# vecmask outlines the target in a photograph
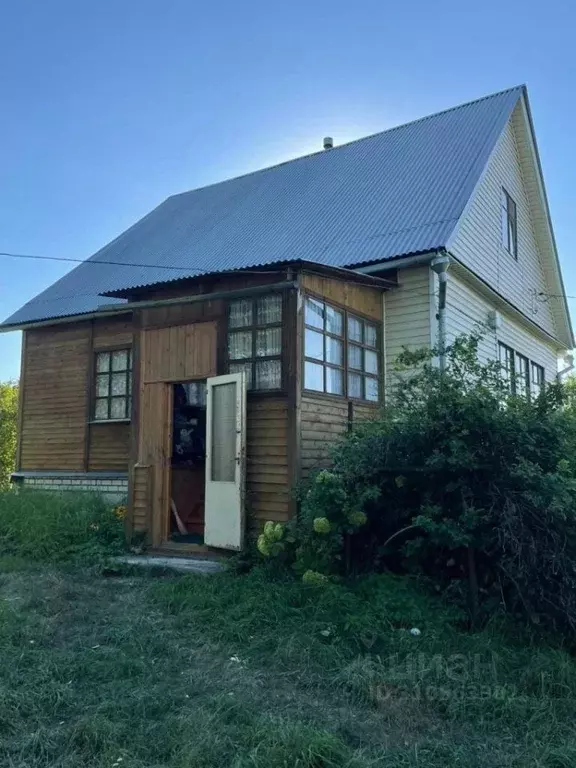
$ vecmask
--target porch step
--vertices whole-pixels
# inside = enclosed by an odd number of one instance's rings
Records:
[[[165,568],[181,572],[194,573],[199,573],[205,575],[209,575],[224,570],[224,566],[221,562],[191,555],[184,557],[154,555],[145,554],[141,555],[129,555],[116,557],[115,561],[122,564],[153,568]]]

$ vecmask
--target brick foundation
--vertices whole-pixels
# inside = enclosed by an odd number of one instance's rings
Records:
[[[16,485],[28,488],[34,488],[58,492],[65,491],[88,491],[98,493],[112,503],[125,503],[128,495],[128,481],[126,473],[63,473],[19,472],[12,475],[12,480]]]

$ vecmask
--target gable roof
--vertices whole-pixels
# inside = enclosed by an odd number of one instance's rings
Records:
[[[188,277],[303,260],[336,267],[352,267],[445,247],[524,88],[519,86],[335,148],[169,198],[140,221],[21,308],[2,325],[16,326],[35,321],[92,312],[104,303],[102,295]]]

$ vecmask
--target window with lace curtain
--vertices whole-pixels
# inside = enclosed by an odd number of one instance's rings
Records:
[[[282,294],[273,294],[252,299],[237,300],[229,302],[227,347],[228,355],[228,368],[230,373],[246,371],[248,389],[256,390],[273,390],[282,388]]]
[[[131,414],[132,382],[132,361],[131,348],[117,350],[96,352],[95,361],[95,371],[93,419],[97,421],[103,421],[129,419]]]

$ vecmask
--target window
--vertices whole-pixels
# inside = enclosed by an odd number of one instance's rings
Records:
[[[503,343],[499,342],[499,357],[503,378],[510,392],[525,397],[536,397],[543,391],[545,384],[545,371],[542,367]]]
[[[518,258],[517,249],[517,212],[516,205],[514,201],[505,189],[502,189],[501,200],[501,215],[502,243],[509,253],[516,259]]]
[[[544,391],[545,381],[545,369],[541,366],[533,362],[531,364],[531,392],[532,396],[537,397]]]
[[[377,346],[377,329],[375,325],[351,314],[333,307],[318,299],[307,297],[305,302],[304,375],[304,389],[377,402],[379,398],[379,356]]]
[[[100,421],[122,419],[129,419],[131,414],[132,378],[132,357],[130,349],[97,352],[95,359],[95,378],[94,409],[93,420]]]
[[[232,301],[229,305],[228,328],[228,357],[230,373],[246,371],[248,389],[269,390],[282,388],[282,297],[279,293],[273,295],[251,299]]]

